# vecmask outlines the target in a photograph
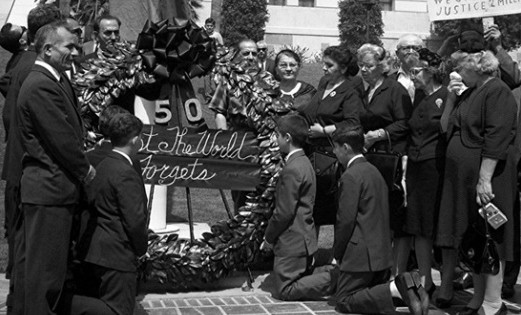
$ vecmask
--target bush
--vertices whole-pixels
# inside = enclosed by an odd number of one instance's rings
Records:
[[[265,25],[268,20],[267,1],[265,0],[223,0],[222,5],[222,16],[221,33],[225,41],[225,45],[230,46],[236,44],[242,40],[247,38],[256,41],[264,39]]]
[[[367,5],[361,1],[345,0],[339,0],[339,31],[341,44],[346,46],[351,51],[355,53],[358,48],[363,44],[367,42],[378,45],[382,45],[380,38],[383,34],[383,26],[381,7],[378,1],[370,6],[369,13],[367,10]],[[367,40],[366,35],[367,26],[369,29],[369,40]]]

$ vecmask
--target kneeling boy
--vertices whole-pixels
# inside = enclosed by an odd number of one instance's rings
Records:
[[[139,119],[131,114],[116,114],[110,123],[109,134],[113,149],[96,167],[97,175],[87,189],[90,207],[93,212],[87,231],[80,242],[84,264],[83,276],[89,283],[90,287],[85,289],[92,295],[73,295],[70,314],[115,314],[122,315],[133,314],[137,285],[137,269],[138,258],[147,252],[147,200],[141,175],[136,169],[131,158],[138,150],[141,144],[140,136],[143,125]]]
[[[388,190],[385,181],[378,170],[363,157],[364,134],[360,125],[346,124],[333,133],[334,152],[345,170],[340,180],[339,190],[340,194],[334,237],[334,257],[338,263],[337,276],[332,278],[337,283],[336,296],[338,311],[348,313],[381,314],[394,313],[393,297],[403,299],[413,315],[427,315],[429,302],[428,296],[420,281],[420,275],[416,272],[399,274],[394,281],[388,282],[392,263],[391,235],[389,219]]]
[[[317,250],[317,242],[314,222],[312,214],[316,190],[316,181],[314,171],[302,148],[306,140],[308,125],[303,117],[295,115],[279,117],[278,124],[278,136],[277,140],[281,152],[285,157],[286,164],[280,174],[275,193],[276,206],[265,232],[265,240],[261,246],[261,249],[273,247],[275,257],[273,273],[275,280],[275,288],[274,297],[283,300],[309,300],[318,299],[328,294],[330,279],[328,272],[313,274],[314,268],[314,261],[313,256]]]

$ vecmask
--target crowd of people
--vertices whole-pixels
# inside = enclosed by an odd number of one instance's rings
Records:
[[[269,219],[261,249],[274,252],[274,297],[284,300],[312,300],[334,297],[338,311],[350,313],[391,313],[401,299],[415,315],[427,314],[431,301],[441,308],[450,308],[454,294],[453,282],[458,265],[458,249],[469,229],[482,229],[485,224],[478,209],[492,202],[508,218],[505,224],[490,232],[501,261],[499,274],[472,273],[474,296],[459,314],[503,314],[507,311],[501,299],[511,297],[519,269],[519,199],[517,177],[520,154],[518,121],[519,103],[511,91],[521,85],[521,73],[518,65],[503,49],[499,28],[495,24],[484,33],[479,29],[462,30],[457,36],[448,38],[436,53],[426,48],[420,36],[406,35],[399,38],[395,53],[400,65],[396,69],[388,49],[366,42],[354,53],[342,46],[327,47],[322,54],[323,76],[316,87],[297,78],[303,61],[297,52],[285,48],[270,59],[266,42],[246,39],[237,44],[235,61],[250,69],[255,81],[269,72],[279,83],[274,99],[289,109],[277,119],[277,143],[286,163],[278,178],[273,215]],[[99,129],[104,137],[92,151],[84,152],[84,132],[72,81],[79,65],[120,40],[121,21],[115,16],[100,16],[93,25],[92,40],[87,42],[80,24],[72,18],[63,18],[54,5],[40,5],[29,12],[27,28],[7,23],[0,31],[0,45],[13,54],[0,81],[0,92],[6,97],[3,116],[7,144],[2,179],[6,180],[5,203],[9,258],[7,277],[11,280],[7,314],[132,314],[137,290],[137,259],[147,251],[147,203],[139,161],[134,158],[140,143],[141,121],[132,115],[134,96],[149,93],[146,98],[154,99],[154,92],[135,89],[121,96],[99,115]],[[207,106],[214,111],[217,129],[252,130],[244,101],[227,92],[227,84],[212,74],[205,79]],[[363,155],[378,152],[400,155],[399,176],[390,182]],[[335,225],[331,264],[314,268],[321,225]],[[441,251],[442,286],[437,290],[431,275],[433,250]],[[205,20],[205,30],[218,46],[223,45],[223,38],[215,29],[214,19]],[[245,202],[246,192],[231,192],[237,212]],[[319,159],[333,162],[324,170]]]

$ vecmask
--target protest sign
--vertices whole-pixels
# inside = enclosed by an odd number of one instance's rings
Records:
[[[521,0],[428,0],[428,7],[429,17],[431,21],[449,20],[486,17],[491,16],[497,16],[521,13]]]

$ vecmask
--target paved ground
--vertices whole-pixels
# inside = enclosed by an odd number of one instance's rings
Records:
[[[265,272],[255,273],[255,280],[252,291],[246,291],[242,289],[246,282],[246,278],[244,274],[239,273],[232,277],[223,280],[215,284],[213,290],[182,293],[151,293],[160,292],[165,288],[155,285],[147,285],[142,288],[143,293],[137,298],[136,309],[133,315],[222,315],[228,314],[232,315],[277,314],[306,315],[326,315],[339,314],[334,309],[334,303],[330,301],[312,302],[285,302],[271,298],[269,291],[272,286],[270,276]],[[464,307],[471,296],[472,290],[458,291],[455,297],[453,307],[447,310],[440,310],[432,306],[429,314],[434,315],[449,314],[453,315]],[[517,303],[521,303],[521,285],[517,285],[517,293],[511,302],[506,301],[509,308],[508,314],[519,314],[521,309]],[[7,282],[0,273],[0,315],[6,314],[5,299],[7,292]],[[407,307],[398,308],[398,314],[408,314]],[[434,271],[434,280],[439,286],[439,274]],[[517,282],[521,284],[521,276]]]

